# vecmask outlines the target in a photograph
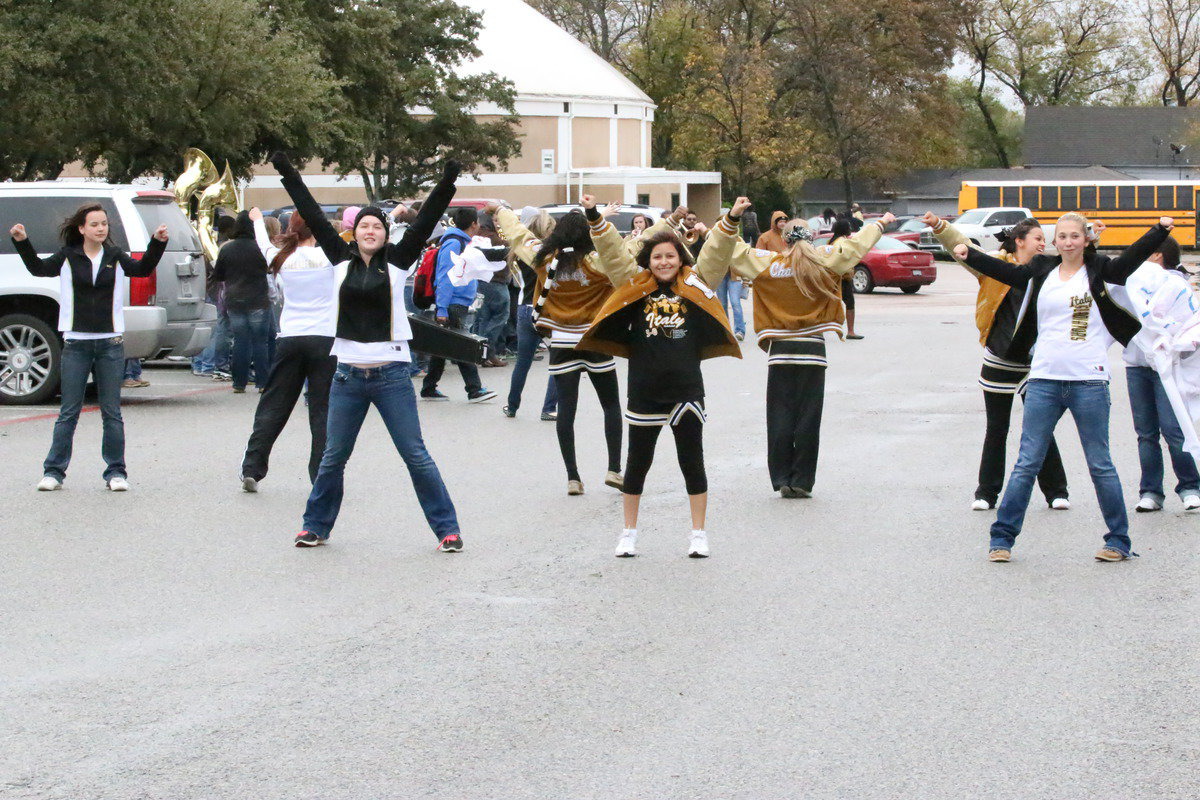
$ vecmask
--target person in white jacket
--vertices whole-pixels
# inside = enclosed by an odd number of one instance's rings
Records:
[[[1136,512],[1152,512],[1162,510],[1164,502],[1164,463],[1159,435],[1166,441],[1177,483],[1175,489],[1186,510],[1200,509],[1200,478],[1195,459],[1184,448],[1184,433],[1165,390],[1163,382],[1152,361],[1147,342],[1140,335],[1133,339],[1123,352],[1134,427],[1137,434],[1141,477]],[[1151,271],[1154,294],[1166,290],[1191,297],[1191,289],[1180,266],[1180,247],[1173,238],[1168,237],[1135,276],[1145,270]],[[1139,282],[1131,278],[1130,287],[1136,293]],[[1148,285],[1143,293],[1151,291]]]

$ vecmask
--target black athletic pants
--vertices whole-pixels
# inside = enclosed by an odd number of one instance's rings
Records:
[[[996,505],[1003,485],[1006,473],[1006,450],[1014,394],[984,391],[986,430],[978,476],[978,484],[975,497]],[[1068,497],[1067,477],[1056,441],[1052,438],[1038,477],[1038,484],[1048,503],[1056,499]]]
[[[686,490],[689,495],[705,494],[708,490],[703,451],[703,434],[704,424],[696,414],[688,413],[682,416],[676,425],[670,427],[674,437],[679,465],[685,481]],[[623,488],[624,494],[639,495],[643,494],[645,478],[652,464],[657,441],[662,425],[629,425],[629,444]]]
[[[561,452],[569,480],[580,480],[576,457],[574,426],[579,396],[579,387],[584,369],[553,376],[558,394],[556,429]],[[588,372],[604,415],[604,427],[608,456],[608,471],[619,472],[622,440],[621,407],[617,375],[615,369],[605,372]]]
[[[766,396],[768,466],[773,489],[777,491],[784,487],[792,487],[811,492],[815,482],[823,407],[826,367],[822,365],[775,364],[768,367],[768,378]]]
[[[326,430],[330,386],[336,366],[336,358],[330,355],[333,337],[315,336],[278,337],[275,356],[265,390],[258,403],[252,431],[242,465],[242,475],[261,480],[267,475],[269,457],[274,444],[286,424],[307,380],[308,388],[308,409],[311,440],[309,467],[310,481],[315,480],[326,442]]]

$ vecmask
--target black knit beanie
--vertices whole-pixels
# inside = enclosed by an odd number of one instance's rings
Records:
[[[361,209],[356,216],[354,226],[356,230],[359,223],[364,217],[371,216],[378,218],[382,223],[385,230],[389,230],[390,226],[388,216],[383,210],[375,206],[368,206]]]

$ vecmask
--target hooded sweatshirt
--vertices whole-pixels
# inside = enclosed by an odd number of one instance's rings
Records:
[[[254,229],[247,210],[238,213],[229,241],[220,249],[212,275],[213,282],[225,282],[225,302],[228,310],[239,313],[268,308],[270,304],[267,277],[267,263],[255,239]]]
[[[788,215],[782,211],[776,211],[772,214],[770,228],[759,237],[756,245],[757,249],[766,250],[781,254],[786,253],[789,248],[784,241],[781,234],[776,229],[776,224],[779,219],[788,220]]]
[[[436,294],[436,313],[438,318],[448,318],[450,305],[470,306],[474,302],[477,292],[477,281],[472,280],[462,286],[455,286],[450,279],[450,273],[454,265],[451,255],[459,255],[471,243],[471,236],[456,227],[449,227],[444,234],[437,254],[435,288]]]

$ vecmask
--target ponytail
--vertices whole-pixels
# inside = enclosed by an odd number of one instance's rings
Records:
[[[312,233],[299,212],[293,212],[290,217],[287,230],[275,239],[274,243],[280,248],[269,264],[269,271],[273,274],[278,274],[286,260],[295,252],[301,241],[312,238]]]
[[[1033,229],[1040,229],[1040,224],[1036,219],[1026,218],[1010,228],[1000,231],[997,237],[1000,242],[1000,250],[1014,256],[1017,248],[1017,240],[1023,240]]]

